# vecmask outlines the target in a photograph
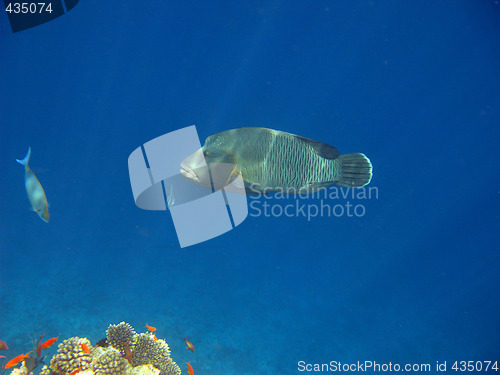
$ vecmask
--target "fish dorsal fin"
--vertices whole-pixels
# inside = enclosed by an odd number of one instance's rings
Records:
[[[299,136],[294,136],[299,140],[304,142],[313,148],[316,153],[320,156],[326,159],[335,159],[339,157],[340,153],[335,147],[325,143],[317,141],[307,138]]]

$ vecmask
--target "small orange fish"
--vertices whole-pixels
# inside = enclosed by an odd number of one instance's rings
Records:
[[[71,375],[74,375],[80,371],[80,369],[77,369],[73,371],[69,374]]]
[[[9,361],[5,364],[4,368],[7,369],[14,366],[23,361],[27,358],[29,357],[30,352],[28,353],[19,355]]]
[[[190,375],[194,375],[194,371],[192,366],[191,366],[189,362],[187,362],[186,365],[187,365],[188,373]]]
[[[187,339],[187,335],[184,339],[186,343],[187,347],[185,348],[187,349],[194,353],[194,345]]]
[[[145,326],[147,329],[148,330],[151,332],[153,332],[157,330],[155,327],[150,326],[146,324],[146,326]]]
[[[124,357],[128,360],[131,365],[132,365],[132,356],[133,356],[131,351],[130,346],[128,342],[125,342],[124,345],[124,349],[125,353]]]
[[[91,352],[87,344],[83,343],[80,343],[80,345],[83,351],[88,354],[91,354]]]
[[[158,341],[158,337],[157,339],[156,335],[153,334],[154,340],[154,341]]]
[[[9,348],[7,344],[6,343],[6,342],[0,340],[0,350],[8,350]]]
[[[41,349],[46,349],[48,348],[55,343],[58,339],[58,337],[55,337],[48,340],[41,344]]]

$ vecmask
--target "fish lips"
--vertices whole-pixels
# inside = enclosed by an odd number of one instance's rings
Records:
[[[217,191],[232,185],[230,190],[235,190],[239,193],[244,193],[243,180],[236,165],[229,163],[207,163],[204,156],[202,148],[185,159],[181,164],[180,174],[189,181],[198,185]]]
[[[180,173],[183,177],[193,182],[200,182],[200,179],[196,171],[185,165],[181,164],[181,168]]]
[[[203,149],[199,149],[194,153],[189,156],[181,162],[181,166],[180,173],[183,177],[194,183],[199,185],[204,186],[211,188],[210,177],[207,164],[204,157]]]
[[[187,166],[181,166],[180,174],[185,178],[191,182],[199,185],[211,188],[210,178],[207,166],[194,169]]]

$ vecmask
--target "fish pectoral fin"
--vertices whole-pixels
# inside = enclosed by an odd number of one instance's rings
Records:
[[[239,169],[235,164],[229,163],[216,163],[214,164],[209,164],[210,168],[210,177],[213,189],[216,191],[221,189],[233,183],[233,182],[241,173]]]
[[[245,193],[246,183],[243,179],[241,172],[238,168],[234,168],[233,170],[227,179],[223,186],[224,191],[234,193],[238,193],[243,194]]]
[[[232,183],[237,177],[241,175],[241,172],[239,168],[235,165],[235,166],[229,175],[225,183],[224,182],[224,186],[226,186]]]
[[[317,154],[322,157],[326,159],[335,159],[339,157],[340,153],[335,147],[325,143],[317,141],[307,138],[295,135],[298,140],[302,141],[312,147]]]

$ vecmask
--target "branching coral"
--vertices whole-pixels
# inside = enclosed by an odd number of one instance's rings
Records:
[[[109,346],[101,340],[100,345],[92,346],[89,340],[85,338],[72,337],[59,344],[57,352],[52,358],[48,367],[44,366],[39,375],[69,375],[76,371],[80,375],[180,375],[181,371],[178,365],[171,360],[169,347],[165,341],[157,338],[152,334],[137,334],[129,324],[123,322],[117,325],[110,325],[107,331],[107,342]],[[11,375],[33,375],[28,364],[24,364],[18,369],[14,369]]]
[[[178,365],[174,362],[172,360],[170,356],[170,351],[167,343],[162,339],[155,340],[153,335],[142,333],[137,335],[133,352],[132,361],[132,365],[135,366],[146,364],[151,364],[155,367],[160,370],[160,375],[179,375],[181,371]]]
[[[135,340],[137,335],[134,329],[127,323],[123,322],[117,325],[110,325],[107,331],[107,343],[120,352],[122,356],[126,354],[125,349],[126,344],[132,349],[135,344]]]
[[[60,374],[70,374],[75,370],[83,371],[91,368],[92,355],[84,351],[81,344],[85,344],[90,348],[91,346],[90,341],[85,338],[82,339],[78,337],[72,337],[65,340],[58,346],[58,351],[51,360],[49,366],[51,370]]]
[[[40,375],[51,375],[52,372],[50,368],[46,365],[45,364],[40,372]]]
[[[126,370],[129,365],[127,361],[122,357],[118,351],[112,348],[107,348],[106,350],[94,352],[94,360],[92,364],[92,369],[96,375],[117,375],[124,374]]]
[[[143,365],[132,368],[131,372],[127,375],[159,375],[160,371],[154,367],[150,364],[146,365]]]
[[[33,372],[28,372],[28,370],[24,362],[20,368],[15,368],[11,373],[11,375],[33,375]]]

